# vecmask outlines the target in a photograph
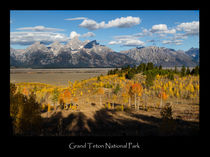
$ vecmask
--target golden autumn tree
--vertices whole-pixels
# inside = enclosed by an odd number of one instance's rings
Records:
[[[164,89],[162,87],[161,90],[158,96],[160,99],[160,105],[162,108],[162,101],[167,99],[168,97]]]
[[[33,93],[32,93],[27,97],[21,93],[14,93],[14,89],[16,89],[15,85],[11,84],[10,85],[10,115],[12,119],[13,129],[14,129],[14,133],[20,135],[37,135],[40,133],[41,127],[41,104],[37,103],[35,94]]]
[[[101,97],[104,93],[104,87],[103,89],[102,87],[98,89],[97,93],[99,94],[100,98],[100,105],[102,105],[102,102]]]
[[[143,90],[141,84],[139,83],[134,83],[131,87],[130,89],[132,94],[133,96],[134,94],[135,104],[135,110],[137,108],[136,103],[136,101],[137,95],[141,95]]]
[[[54,109],[56,109],[56,104],[58,100],[59,94],[58,88],[55,88],[52,93],[52,100],[54,104]]]
[[[23,89],[23,94],[26,96],[30,95],[29,94],[29,92],[27,88],[25,86]]]
[[[125,92],[123,92],[122,94],[123,100],[123,102],[122,105],[124,109],[124,105],[128,103],[129,95]]]
[[[67,89],[65,89],[63,93],[64,104],[65,103],[67,104],[70,103],[71,99],[71,92]]]
[[[124,91],[128,97],[129,101],[129,107],[131,107],[131,100],[132,94],[130,89],[132,85],[132,84],[129,80],[128,84],[127,82],[124,89],[126,89]]]

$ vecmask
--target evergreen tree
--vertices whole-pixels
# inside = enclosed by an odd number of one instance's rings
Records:
[[[160,65],[158,69],[161,70],[162,70],[162,65]]]
[[[199,75],[199,66],[196,66],[195,69],[195,75]]]
[[[177,74],[178,72],[177,66],[175,66],[174,73]]]
[[[186,74],[186,75],[190,75],[190,71],[189,67],[187,67]]]
[[[174,80],[174,74],[171,72],[170,72],[167,77],[168,79],[173,80]]]
[[[181,77],[187,76],[186,75],[186,69],[184,65],[183,65],[181,69]]]
[[[147,73],[146,75],[146,79],[145,83],[147,88],[148,88],[153,85],[154,80],[156,75],[153,73]]]
[[[132,79],[134,76],[134,74],[130,69],[126,75],[125,74],[126,79]]]
[[[151,70],[155,67],[154,66],[152,62],[148,62],[146,68],[146,70]]]

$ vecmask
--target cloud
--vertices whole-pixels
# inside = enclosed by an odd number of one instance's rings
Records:
[[[88,32],[83,34],[80,36],[86,38],[95,36],[96,35],[92,32]]]
[[[63,29],[53,28],[51,28],[43,26],[36,26],[34,27],[27,27],[17,28],[16,30],[30,31],[41,32],[46,32],[51,31],[49,32],[54,31],[65,31]]]
[[[151,29],[150,28],[150,32],[155,33],[157,33],[162,34],[160,33],[165,34],[172,34],[176,33],[176,29],[169,29],[171,30],[168,29],[166,24],[156,24],[158,25],[153,25]]]
[[[153,43],[157,41],[153,39],[151,40],[147,40],[147,42],[152,42]]]
[[[151,31],[152,32],[156,32],[169,30],[167,28],[167,25],[163,24],[159,24],[157,25],[153,25]]]
[[[60,33],[48,32],[11,32],[10,35],[10,44],[26,45],[30,45],[34,43],[35,42],[41,42],[45,44],[49,44],[55,41],[61,42],[65,42],[70,38],[65,35]]]
[[[139,40],[134,39],[132,40],[127,40],[123,41],[123,46],[143,46],[145,43],[144,42]]]
[[[89,32],[82,34],[82,35],[74,31],[72,31],[69,36],[66,36],[65,34],[54,32],[10,32],[10,43],[11,45],[15,44],[22,45],[30,45],[34,43],[35,42],[42,42],[44,44],[50,44],[55,41],[62,42],[64,43],[76,36],[80,37],[84,37],[85,38],[95,36],[95,34],[91,32]]]
[[[107,28],[114,27],[124,28],[131,27],[135,25],[140,24],[141,21],[139,17],[136,17],[128,16],[126,17],[117,18],[114,20],[112,20],[107,23],[109,24],[106,24],[106,26]]]
[[[70,39],[72,39],[77,36],[78,37],[81,35],[79,34],[74,31],[73,30],[70,34]]]
[[[182,41],[184,40],[163,40],[162,43],[165,44],[169,44],[182,45]]]
[[[107,44],[112,45],[121,44],[123,42],[120,40],[116,40],[118,41],[111,41]]]
[[[127,38],[119,38],[115,40],[109,42],[108,44],[111,45],[121,44],[123,46],[142,46],[146,44],[144,42],[134,38],[129,37]]]
[[[77,17],[75,18],[68,18],[64,20],[68,20],[71,21],[78,20],[84,20],[88,18],[84,17]]]
[[[86,28],[90,30],[95,30],[101,28],[103,28],[105,24],[105,22],[97,23],[96,21],[89,19],[87,19],[85,20],[78,26]]]
[[[115,20],[108,21],[108,23],[106,23],[103,21],[99,23],[98,23],[95,21],[91,19],[86,19],[78,26],[85,28],[90,29],[88,30],[93,30],[107,28],[117,27],[120,28],[126,28],[131,27],[135,25],[140,24],[140,18],[138,17],[126,16],[128,17],[124,17],[113,19]]]
[[[187,39],[189,37],[185,34],[178,33],[176,34],[171,38],[175,40],[178,39]]]
[[[114,36],[114,38],[115,40],[109,42],[108,44],[111,45],[115,45],[119,44],[123,46],[132,46],[136,47],[137,46],[142,46],[146,44],[142,41],[138,39],[140,38],[138,37],[142,37],[142,34],[140,33],[135,33],[137,34],[128,35],[124,35]]]
[[[195,35],[199,35],[199,21],[191,21],[193,22],[188,22],[179,24],[176,28],[177,31],[183,31],[186,33],[184,34],[188,36]]]
[[[83,34],[78,34],[77,32],[73,31],[70,33],[70,39],[73,39],[75,36],[85,38],[92,37],[96,35],[92,32],[88,32]]]

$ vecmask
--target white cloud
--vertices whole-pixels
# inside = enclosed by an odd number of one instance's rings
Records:
[[[145,43],[144,42],[139,40],[134,39],[132,40],[126,40],[123,42],[123,46],[143,46]]]
[[[120,36],[115,36],[113,37],[117,40],[124,40],[135,39],[133,38],[137,39],[138,37],[139,36],[131,35],[118,35]]]
[[[168,30],[167,25],[163,24],[159,24],[157,25],[153,25],[151,31],[152,32],[165,31],[167,31]]]
[[[69,36],[66,36],[66,35],[62,33],[50,32],[10,32],[10,44],[26,45],[30,45],[34,43],[35,42],[41,42],[45,44],[49,44],[55,41],[61,42],[65,42],[64,43],[76,36],[80,37],[84,37],[85,38],[95,36],[95,34],[91,32],[89,32],[82,34],[82,35],[74,31],[72,31]]]
[[[76,17],[74,18],[68,18],[64,20],[68,20],[71,21],[78,20],[84,20],[88,18],[84,17]]]
[[[199,21],[192,21],[194,22],[190,22],[182,23],[180,24],[176,27],[177,31],[184,31],[186,35],[199,35]]]
[[[153,25],[151,29],[150,28],[150,32],[154,33],[158,33],[161,34],[159,33],[168,34],[172,34],[176,33],[176,29],[169,29],[171,30],[168,29],[166,24],[159,24],[157,25]]]
[[[164,33],[169,34],[175,34],[176,33],[176,29],[170,29],[172,30],[168,30],[164,31]]]
[[[54,31],[65,31],[63,29],[53,28],[51,28],[43,26],[37,26],[33,27],[27,27],[17,28],[16,30],[32,31],[40,32],[51,31],[49,32]]]
[[[123,42],[120,40],[116,41],[111,41],[107,44],[112,45],[121,44]]]
[[[131,27],[135,25],[140,24],[140,19],[139,17],[135,17],[130,16],[126,17],[117,18],[114,20],[108,21],[108,23],[106,23],[103,21],[99,23],[98,23],[95,21],[91,19],[86,19],[78,26],[86,28],[90,30],[94,30],[98,29],[107,28],[115,27],[124,28]]]
[[[108,22],[105,26],[106,28],[115,27],[125,28],[134,26],[135,25],[140,24],[141,21],[139,17],[136,17],[128,16],[126,17],[117,18],[114,20],[112,20]]]
[[[70,39],[72,39],[77,36],[78,37],[81,35],[79,34],[74,31],[73,30],[70,34]]]
[[[174,35],[175,36],[171,38],[175,40],[178,39],[187,39],[189,37],[185,34],[178,33]]]
[[[142,41],[138,39],[140,38],[138,37],[142,37],[142,34],[140,33],[136,33],[138,34],[126,35],[114,36],[114,38],[115,40],[109,42],[108,44],[110,45],[114,45],[119,44],[123,46],[136,46],[134,47],[138,46],[142,46],[146,44]]]
[[[92,37],[96,35],[92,32],[88,32],[83,34],[80,34],[74,31],[73,30],[70,34],[70,39],[73,39],[75,36],[85,38]]]
[[[122,37],[117,36],[116,38],[118,39],[109,42],[108,44],[110,45],[114,45],[121,44],[123,46],[143,46],[145,43],[144,42],[137,39],[135,37],[133,38],[130,36],[126,36],[128,37],[124,36],[124,39],[122,35]]]
[[[45,44],[49,44],[55,41],[61,42],[65,42],[70,38],[65,35],[60,33],[46,32],[11,32],[10,35],[10,44],[26,45],[30,45],[34,43],[35,42],[41,42]]]
[[[162,43],[165,44],[169,44],[182,45],[182,41],[184,40],[163,40]]]
[[[86,28],[90,30],[95,30],[101,28],[103,28],[105,24],[105,22],[98,23],[95,21],[90,19],[86,19],[78,26]]]
[[[86,38],[95,36],[96,35],[92,32],[88,32],[83,34],[80,36]]]

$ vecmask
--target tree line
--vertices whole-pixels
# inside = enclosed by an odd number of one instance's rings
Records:
[[[182,77],[189,75],[195,75],[195,76],[199,75],[199,66],[194,67],[191,71],[189,67],[182,66],[181,70],[178,70],[177,66],[176,66],[172,69],[163,69],[161,65],[160,66],[156,66],[151,62],[147,62],[149,63],[142,63],[137,66],[134,65],[133,67],[129,66],[130,65],[121,68],[121,69],[116,68],[112,70],[109,70],[107,74],[109,75],[118,74],[119,77],[123,75],[123,73],[125,74],[125,78],[128,79],[132,79],[135,75],[136,74],[141,73],[144,75],[146,75],[146,86],[149,87],[153,85],[153,82],[157,74],[162,75],[166,75],[168,79],[173,80],[174,80],[174,75],[176,74],[181,76]]]

